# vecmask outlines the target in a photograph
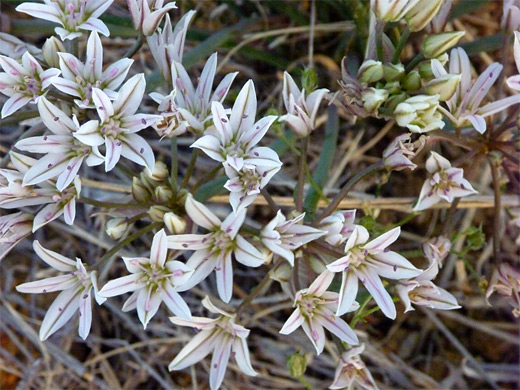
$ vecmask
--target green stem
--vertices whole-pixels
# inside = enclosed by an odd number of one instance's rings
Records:
[[[193,172],[195,167],[196,160],[198,156],[198,150],[200,149],[194,149],[191,156],[185,175],[181,184],[181,188],[186,188],[186,187]]]
[[[499,178],[499,174],[498,169],[495,163],[490,159],[488,159],[489,164],[491,169],[493,189],[494,193],[494,205],[493,234],[493,248],[495,264],[499,263],[500,246],[501,236],[500,230],[501,208],[501,198]]]
[[[178,152],[177,137],[173,137],[171,140],[171,169],[170,167],[171,183],[172,189],[176,192],[178,188]]]
[[[124,57],[129,58],[133,57],[139,50],[142,46],[144,42],[144,36],[142,32],[140,32],[138,37],[137,38],[134,42],[134,43],[124,55]]]
[[[409,73],[412,69],[413,70],[415,66],[425,59],[425,57],[423,53],[419,53],[416,57],[414,57],[406,67],[405,69],[405,73]]]
[[[245,297],[237,308],[235,312],[237,317],[238,318],[245,308],[247,308],[254,298],[255,298],[262,292],[267,289],[272,282],[272,280],[270,276],[270,272],[267,272],[263,278],[260,282],[247,297]],[[278,265],[276,263],[273,269]]]
[[[87,204],[98,207],[108,208],[129,209],[145,209],[151,207],[146,204],[130,203],[125,204],[109,202],[99,201],[82,196],[82,197],[78,199],[79,202]]]
[[[154,222],[149,225],[145,227],[130,235],[123,240],[119,242],[113,247],[97,262],[90,268],[96,269],[103,265],[107,261],[121,249],[143,235],[163,225],[161,222]]]
[[[357,311],[357,314],[354,316],[349,325],[352,328],[354,328],[358,321],[362,318],[364,309],[372,299],[372,297],[373,296],[369,295],[368,296],[365,300],[361,305]]]
[[[304,190],[306,167],[307,153],[309,141],[309,136],[307,136],[302,139],[301,144],[301,153],[299,163],[299,167],[297,187],[296,200],[296,209],[301,212],[303,209],[304,194]]]
[[[382,62],[385,62],[384,56],[383,41],[384,22],[377,21],[376,24],[376,51],[377,59]]]
[[[278,212],[279,208],[278,206],[271,196],[264,187],[260,191],[264,198],[267,202],[272,211],[276,213]]]
[[[367,177],[383,169],[384,169],[383,161],[381,160],[364,169],[349,180],[341,190],[326,208],[317,218],[314,222],[314,227],[324,218],[330,215],[358,182]]]
[[[400,57],[401,53],[409,38],[411,33],[408,26],[407,26],[403,32],[395,49],[395,51],[392,59],[392,63],[397,65],[400,61]]]
[[[315,390],[315,389],[310,382],[306,380],[303,376],[299,376],[298,378],[297,376],[298,381],[304,386],[306,390]]]

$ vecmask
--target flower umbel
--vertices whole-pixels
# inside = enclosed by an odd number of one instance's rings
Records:
[[[146,330],[148,322],[155,315],[162,301],[176,315],[185,319],[191,319],[190,309],[178,293],[178,287],[187,281],[192,274],[193,270],[181,262],[173,260],[167,260],[167,237],[163,229],[154,235],[149,258],[140,257],[134,258],[123,257],[127,270],[132,274],[110,281],[104,285],[99,294],[104,297],[111,297],[130,292],[134,292],[123,305],[123,311],[128,311],[137,308],[138,316]]]
[[[308,337],[314,346],[318,355],[323,351],[326,339],[324,329],[325,328],[345,342],[354,345],[358,345],[358,339],[356,335],[346,322],[334,313],[338,303],[338,294],[327,290],[334,278],[334,274],[326,270],[320,274],[308,288],[297,292],[294,301],[295,310],[285,323],[280,331],[281,334],[289,334],[301,326]],[[353,299],[350,306],[345,312],[356,310],[359,306]]]
[[[91,304],[91,290],[94,289],[94,297],[100,306],[106,299],[98,295],[96,271],[89,272],[79,258],[74,261],[55,252],[43,248],[38,241],[34,241],[33,247],[37,255],[50,266],[66,274],[37,281],[22,284],[15,287],[19,292],[35,294],[58,291],[62,291],[50,306],[42,322],[39,335],[41,340],[45,340],[59,329],[79,310],[79,336],[85,340],[90,331],[92,319]]]
[[[219,388],[224,378],[230,356],[233,354],[236,362],[241,371],[248,375],[253,376],[257,375],[251,364],[249,352],[246,341],[250,331],[235,322],[235,315],[225,312],[214,305],[206,296],[202,301],[203,306],[212,313],[221,315],[215,319],[200,317],[194,317],[190,320],[174,317],[169,318],[176,325],[193,327],[200,330],[180,352],[168,366],[169,371],[180,370],[192,365],[206,357],[209,353],[213,353],[210,372],[210,386],[212,390]]]
[[[341,389],[345,388],[350,389],[355,385],[359,385],[362,389],[369,390],[377,390],[378,388],[370,372],[360,357],[365,348],[365,344],[362,344],[357,347],[354,347],[343,353],[340,361],[336,370],[335,377],[333,382],[329,389]]]

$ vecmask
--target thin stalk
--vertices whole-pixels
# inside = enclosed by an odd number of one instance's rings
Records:
[[[385,62],[384,55],[383,42],[383,38],[384,22],[382,22],[378,21],[377,23],[376,21],[376,51],[377,59],[382,62]]]
[[[383,169],[384,169],[383,161],[381,160],[364,169],[349,180],[322,213],[318,216],[313,225],[315,226],[324,218],[330,215],[358,182],[367,177]]]
[[[452,227],[453,221],[453,217],[458,207],[461,198],[455,198],[452,203],[450,207],[443,225],[442,235],[447,236],[449,236],[449,234],[453,226]]]
[[[171,168],[170,166],[171,184],[172,188],[176,193],[178,186],[178,152],[177,137],[173,137],[171,140]]]
[[[411,33],[409,27],[408,29],[408,25],[403,32],[395,49],[394,55],[393,55],[392,59],[392,63],[397,65],[400,61],[400,57],[401,53],[409,38]]]
[[[492,160],[488,159],[491,170],[492,180],[494,195],[495,203],[494,208],[493,231],[493,250],[494,254],[495,262],[499,262],[500,243],[500,239],[501,235],[500,230],[501,208],[501,198],[499,178],[499,174],[498,169],[496,165]]]
[[[121,249],[143,235],[163,225],[161,222],[154,222],[149,225],[141,229],[130,235],[123,240],[119,242],[113,247],[97,262],[90,269],[96,269],[103,265],[107,261]]]
[[[194,149],[191,156],[185,175],[181,184],[181,188],[186,188],[186,187],[193,172],[195,168],[195,164],[198,156],[198,149]]]
[[[261,293],[268,288],[268,287],[273,281],[270,276],[270,272],[267,272],[259,283],[248,296],[245,297],[237,308],[235,313],[238,318],[245,309],[250,305],[254,298],[256,298]],[[273,269],[278,265],[276,264]]]
[[[124,57],[129,58],[133,57],[139,50],[142,46],[144,42],[144,36],[142,32],[140,32],[138,37],[137,38],[134,42],[134,43],[124,55]]]
[[[416,57],[414,57],[406,67],[405,69],[405,73],[408,73],[417,65],[422,61],[426,58],[425,57],[423,53],[419,53]]]
[[[146,204],[132,203],[125,203],[127,204],[110,202],[99,201],[82,196],[82,197],[78,199],[78,202],[88,204],[93,206],[107,208],[130,209],[143,209],[148,208],[151,206]]]
[[[311,0],[310,24],[310,30],[308,48],[308,66],[311,70],[313,68],[313,64],[314,44],[315,31],[316,17],[316,7],[315,0]]]
[[[268,205],[274,213],[277,213],[279,209],[279,208],[275,201],[274,200],[265,188],[262,188],[260,191],[266,201],[267,201]]]
[[[309,141],[309,136],[307,136],[302,139],[301,146],[301,153],[299,163],[299,167],[297,187],[296,200],[296,209],[301,212],[303,209],[304,194],[304,190],[306,167],[307,153]]]

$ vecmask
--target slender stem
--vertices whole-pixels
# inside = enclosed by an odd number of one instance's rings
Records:
[[[252,300],[258,296],[262,292],[267,289],[267,288],[273,280],[271,278],[270,272],[267,272],[263,278],[260,282],[247,297],[245,297],[237,308],[235,313],[238,318],[246,307],[251,304]],[[275,269],[278,264],[274,265],[273,269]]]
[[[264,198],[267,202],[272,211],[276,213],[278,212],[279,208],[275,201],[274,200],[265,188],[262,188],[260,191]]]
[[[372,299],[372,297],[370,294],[361,305],[357,311],[357,312],[351,321],[349,325],[352,328],[354,328],[357,323],[362,317],[364,313],[363,312],[365,308]]]
[[[401,53],[409,38],[411,33],[409,27],[407,26],[403,32],[397,45],[393,56],[392,59],[392,64],[396,64],[400,62],[400,57]]]
[[[37,110],[30,110],[32,111],[27,111],[17,112],[13,114],[11,114],[8,118],[0,119],[0,124],[2,127],[7,126],[18,124],[20,122],[26,119],[30,119],[39,116],[39,111]]]
[[[324,218],[330,215],[347,195],[358,182],[380,170],[384,169],[383,161],[381,160],[364,169],[349,180],[322,213],[318,216],[314,222],[315,226]]]
[[[491,170],[492,180],[494,195],[495,202],[494,209],[493,232],[493,250],[494,254],[495,262],[499,262],[500,242],[501,235],[500,230],[501,208],[501,198],[499,178],[499,174],[498,169],[495,163],[490,159],[488,159]]]
[[[304,190],[306,167],[307,153],[309,141],[309,136],[307,136],[302,139],[301,144],[301,153],[299,163],[299,167],[297,187],[296,200],[296,209],[299,211],[303,211]]]
[[[97,262],[90,268],[94,269],[98,268],[102,265],[107,261],[121,249],[125,246],[129,244],[138,238],[151,231],[163,225],[161,222],[154,222],[149,225],[141,229],[130,235],[123,240],[119,242],[113,247]]]
[[[196,160],[198,156],[198,149],[194,149],[191,156],[185,175],[181,184],[181,188],[186,188],[186,187],[193,172],[195,167]]]
[[[142,32],[140,32],[138,37],[137,38],[134,42],[134,43],[124,55],[124,57],[129,58],[133,57],[138,51],[140,49],[144,42],[144,36]]]
[[[195,193],[201,185],[210,181],[222,168],[222,164],[220,162],[218,165],[211,170],[206,174],[200,178],[194,186],[190,192]]]
[[[449,236],[449,234],[452,228],[453,217],[458,207],[461,198],[455,198],[452,203],[449,209],[448,213],[444,222],[443,225],[442,235],[447,236]]]
[[[171,140],[171,169],[170,167],[171,183],[172,188],[176,193],[178,186],[178,152],[177,137],[173,137]]]
[[[315,0],[311,0],[310,24],[310,30],[308,48],[308,66],[311,70],[313,68],[313,64],[314,42],[315,31],[316,17],[316,7]]]
[[[417,65],[422,61],[425,59],[424,55],[423,53],[419,53],[416,57],[414,57],[406,67],[405,69],[405,73],[407,73],[411,71]]]
[[[377,59],[382,62],[385,62],[384,55],[383,40],[384,22],[377,21],[376,24],[376,51]]]
[[[82,196],[82,197],[78,199],[79,202],[88,204],[93,206],[107,208],[132,209],[145,209],[151,206],[147,204],[133,203],[119,203],[99,201]]]

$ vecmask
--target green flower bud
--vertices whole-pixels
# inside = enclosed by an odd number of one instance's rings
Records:
[[[358,80],[363,83],[370,83],[380,81],[383,77],[383,66],[380,61],[370,60],[365,60],[361,66],[358,72]]]
[[[133,177],[132,182],[132,194],[135,200],[140,203],[145,203],[150,200],[151,196],[151,194],[147,188],[142,184],[141,179],[140,181],[138,177]]]
[[[166,203],[170,201],[174,194],[173,195],[173,191],[169,186],[163,185],[159,185],[161,186],[156,187],[154,193],[156,200],[161,203]]]
[[[393,82],[389,82],[384,85],[383,88],[384,89],[388,91],[390,95],[395,94],[397,94],[401,92],[401,85],[399,81],[391,81]]]
[[[314,69],[310,68],[305,68],[301,76],[302,86],[305,90],[308,95],[318,87],[318,78],[316,73]]]
[[[425,85],[424,90],[428,95],[439,95],[439,101],[446,101],[450,99],[454,94],[461,79],[461,74],[447,74],[440,77],[434,79],[429,82]]]
[[[147,213],[150,218],[153,222],[164,222],[164,218],[165,214],[169,212],[168,208],[164,206],[159,206],[155,205],[155,206],[150,207]]]
[[[145,172],[147,176],[154,180],[158,181],[162,181],[167,180],[169,176],[169,172],[168,168],[164,162],[160,161],[156,161],[152,172],[149,171],[148,168],[145,168]]]
[[[369,88],[362,91],[362,99],[364,108],[367,112],[372,113],[376,111],[383,103],[387,99],[389,95],[388,91],[384,89]]]
[[[403,64],[394,64],[388,63],[383,66],[384,76],[385,80],[389,82],[396,81],[398,81],[404,76],[405,68]]]
[[[58,52],[66,52],[64,45],[59,39],[55,37],[51,37],[46,40],[42,48],[42,53],[45,60],[49,67],[59,68],[59,61]]]
[[[455,31],[453,32],[449,32],[431,35],[426,38],[423,43],[423,53],[425,57],[430,59],[435,58],[444,53],[451,48],[456,45],[461,38],[465,35],[465,31]]]
[[[290,375],[296,378],[303,376],[306,370],[307,366],[307,358],[304,353],[298,351],[293,354],[289,356],[287,360],[287,364],[289,371]]]
[[[108,221],[106,225],[106,234],[113,239],[116,240],[120,239],[129,228],[129,224],[126,218],[113,218]]]
[[[186,225],[186,221],[173,212],[166,212],[163,217],[163,221],[168,230],[173,234],[181,234],[185,231]]]
[[[393,95],[390,96],[385,102],[384,107],[393,110],[396,108],[398,104],[406,100],[409,96],[406,92],[401,92],[401,93]]]
[[[269,274],[270,278],[280,283],[285,283],[289,281],[293,271],[292,266],[287,262],[281,262],[275,269],[271,270]]]
[[[401,87],[408,91],[414,91],[418,90],[421,86],[421,77],[418,71],[411,71],[411,72],[407,74],[401,82]]]
[[[438,12],[442,4],[442,0],[420,0],[405,16],[410,31],[415,32],[423,29],[435,16]]]

